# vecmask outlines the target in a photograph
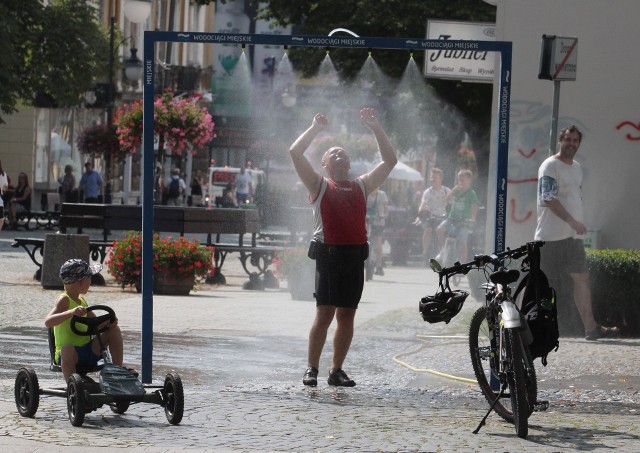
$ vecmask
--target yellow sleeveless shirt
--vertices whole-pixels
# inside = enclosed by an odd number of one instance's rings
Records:
[[[91,340],[90,336],[83,336],[73,333],[70,327],[71,318],[70,318],[53,327],[53,330],[55,338],[55,359],[56,363],[60,363],[60,352],[62,347],[66,344],[72,344],[75,346],[83,346]],[[73,300],[66,292],[61,294],[67,297],[69,301],[68,309],[73,309],[79,306],[88,307],[88,305],[84,299],[79,295],[79,303]],[[77,324],[77,330],[82,331],[87,331],[87,326],[81,324]]]

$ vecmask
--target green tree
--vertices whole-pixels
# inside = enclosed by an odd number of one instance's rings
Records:
[[[31,44],[31,38],[42,13],[42,8],[38,0],[6,0],[0,3],[0,55],[2,55],[2,63],[0,75],[0,111],[5,114],[10,114],[16,112],[16,105],[20,99],[25,99],[32,95],[29,84],[25,82],[29,77],[25,64],[30,54]],[[4,121],[0,115],[0,123]]]
[[[95,81],[106,77],[109,58],[109,40],[107,31],[98,22],[95,10],[83,0],[54,0],[44,7],[38,0],[4,0],[0,5],[0,47],[6,67],[0,73],[0,108],[4,114],[15,113],[18,104],[33,105],[36,95],[44,96],[60,106],[76,105],[80,103],[84,92],[92,88]]]

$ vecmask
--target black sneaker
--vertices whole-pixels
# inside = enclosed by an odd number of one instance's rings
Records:
[[[317,386],[317,383],[318,369],[317,369],[313,367],[309,367],[305,372],[305,373],[303,377],[303,383],[305,386],[309,386],[313,387]]]
[[[328,380],[328,384],[334,386],[353,387],[357,384],[353,380],[349,378],[345,372],[341,368],[330,373]]]
[[[599,339],[610,338],[614,338],[619,336],[620,332],[619,328],[615,327],[605,327],[598,325],[597,328],[590,332],[585,335],[585,339],[589,341],[594,341]]]

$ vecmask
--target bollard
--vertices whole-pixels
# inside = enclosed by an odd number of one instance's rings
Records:
[[[89,253],[90,251],[88,235],[69,234],[46,234],[45,236],[41,282],[42,287],[46,289],[63,289],[63,284],[58,273],[63,263],[69,259],[77,258],[89,262]]]

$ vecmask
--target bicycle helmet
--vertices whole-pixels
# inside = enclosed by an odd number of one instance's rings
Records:
[[[453,291],[444,291],[436,293],[434,296],[427,296],[421,299],[419,306],[419,310],[424,320],[430,323],[444,322],[447,323],[460,312],[463,304],[469,294],[467,291],[455,290]]]

